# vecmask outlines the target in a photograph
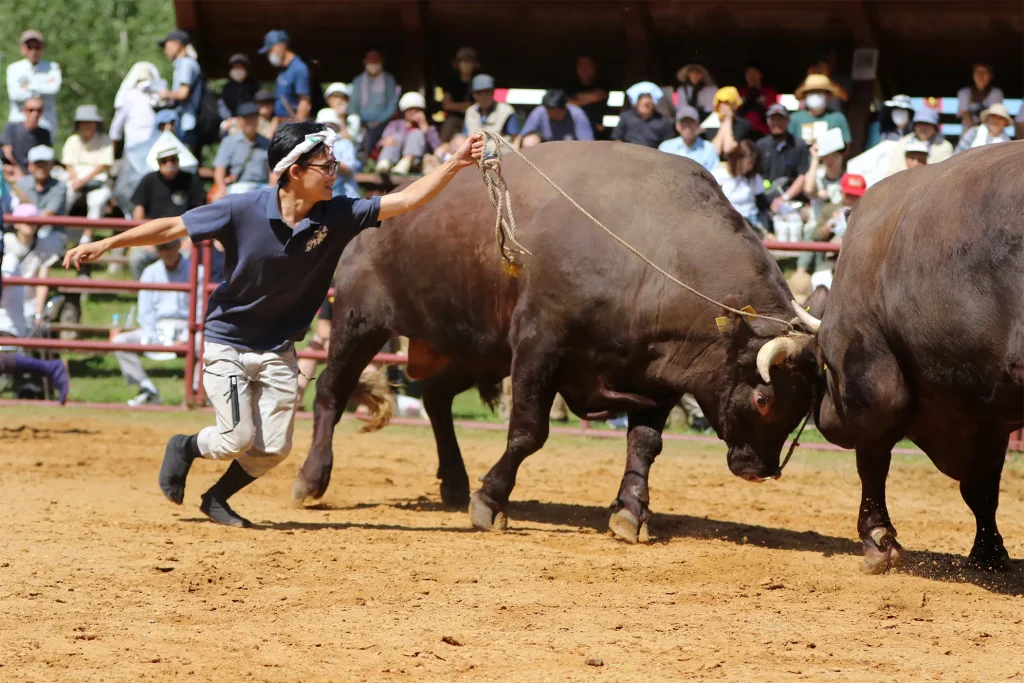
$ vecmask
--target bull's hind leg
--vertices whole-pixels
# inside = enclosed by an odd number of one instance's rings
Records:
[[[327,366],[317,381],[314,409],[314,435],[310,451],[296,479],[293,489],[293,501],[300,503],[308,499],[319,500],[324,494],[329,484],[333,465],[332,439],[334,430],[353,392],[359,383],[361,373],[390,337],[390,332],[362,311],[336,304]]]
[[[660,454],[663,445],[662,432],[674,402],[666,407],[630,413],[628,423],[626,468],[617,497],[611,507],[612,512],[608,527],[617,538],[632,543],[649,541],[648,523],[650,519],[648,478],[655,458]]]
[[[996,426],[987,438],[981,437],[975,446],[978,452],[974,460],[976,468],[965,474],[960,483],[960,490],[963,498],[976,517],[976,537],[967,561],[977,569],[1004,571],[1010,569],[1010,559],[996,524],[996,512],[999,500],[999,487],[1009,436],[995,436]]]
[[[438,374],[424,381],[422,394],[424,407],[430,420],[438,452],[438,465],[437,476],[441,481],[440,490],[443,503],[450,507],[464,509],[469,502],[469,483],[468,478],[453,425],[452,404],[454,397],[472,386],[474,377],[468,370],[451,363]]]

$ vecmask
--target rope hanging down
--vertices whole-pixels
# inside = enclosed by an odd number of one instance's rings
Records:
[[[674,277],[604,225],[568,195],[534,164],[502,136],[491,131],[481,130],[487,139],[495,142],[494,154],[487,154],[486,143],[484,156],[478,164],[496,213],[495,233],[504,263],[505,270],[513,275],[518,274],[523,264],[518,257],[532,254],[516,241],[516,228],[508,188],[501,173],[501,145],[507,147],[574,207],[625,248],[649,266],[675,284],[707,302],[734,314],[748,318],[756,318],[780,324],[791,330],[795,328],[790,321],[733,308],[711,298]],[[506,221],[505,212],[509,215]]]

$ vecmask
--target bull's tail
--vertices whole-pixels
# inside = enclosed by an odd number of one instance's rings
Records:
[[[496,411],[501,400],[502,396],[502,391],[501,384],[490,384],[485,381],[481,381],[478,385],[478,389],[481,400],[487,405],[492,412]]]
[[[364,371],[360,377],[356,391],[367,410],[367,417],[361,432],[368,432],[380,430],[389,424],[395,412],[395,403],[386,373],[388,366],[382,366],[380,370],[375,371],[371,370]]]

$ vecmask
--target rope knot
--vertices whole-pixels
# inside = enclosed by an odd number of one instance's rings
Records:
[[[483,157],[477,164],[480,171],[496,216],[495,225],[495,235],[503,261],[504,270],[510,275],[514,277],[520,273],[524,265],[521,256],[532,256],[530,252],[517,241],[515,217],[512,209],[510,193],[501,171],[501,143],[509,144],[491,131],[482,131],[487,140]],[[488,152],[486,145],[494,141],[493,151]]]

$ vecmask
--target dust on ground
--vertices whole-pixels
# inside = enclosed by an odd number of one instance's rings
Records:
[[[224,469],[223,463],[197,462],[182,507],[166,502],[155,483],[166,437],[205,425],[206,416],[16,408],[0,412],[0,679],[38,681],[191,680],[342,681],[926,680],[991,681],[1024,678],[1024,567],[995,576],[966,570],[961,565],[973,539],[974,521],[952,482],[921,457],[896,458],[890,478],[890,510],[909,559],[903,572],[878,577],[861,575],[854,529],[860,489],[851,455],[798,452],[781,480],[754,486],[729,474],[722,447],[667,443],[652,472],[653,545],[632,547],[606,537],[606,508],[615,496],[624,463],[623,442],[558,436],[521,470],[504,535],[471,531],[466,513],[444,510],[437,492],[433,438],[426,429],[393,427],[379,434],[359,435],[349,419],[338,429],[333,481],[321,507],[297,510],[288,503],[291,485],[311,439],[311,422],[297,423],[295,452],[281,467],[231,500],[237,510],[259,524],[256,530],[225,529],[207,522],[197,510],[200,495]],[[999,521],[1011,557],[1024,557],[1024,469],[1018,461],[1004,471]],[[459,433],[473,484],[502,453],[503,435],[465,431]]]

